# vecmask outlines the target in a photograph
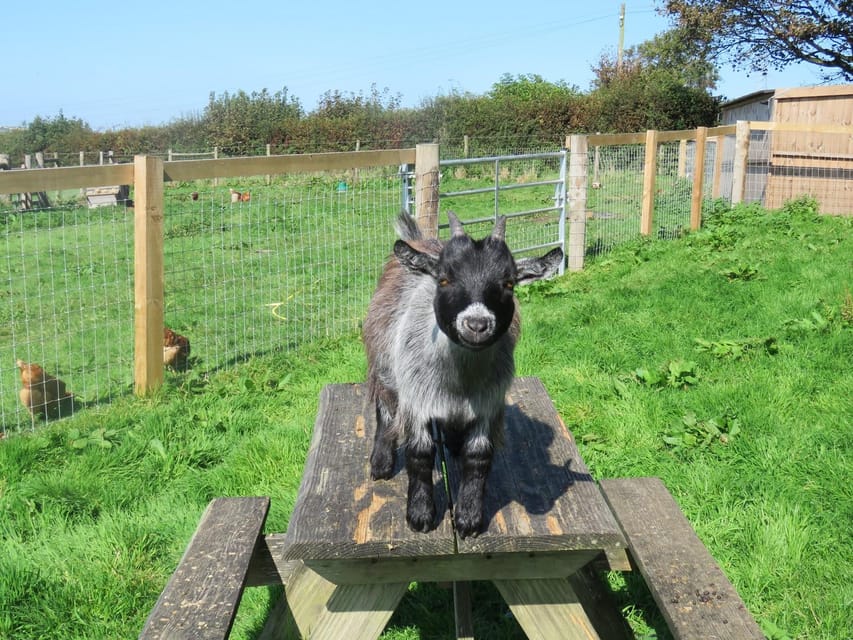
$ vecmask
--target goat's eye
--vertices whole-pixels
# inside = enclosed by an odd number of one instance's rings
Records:
[[[444,287],[449,286],[450,282],[448,278],[443,278],[439,279],[438,283],[440,287]]]
[[[513,290],[515,285],[514,281],[509,280],[507,281],[506,281],[504,285],[506,289],[511,290]]]

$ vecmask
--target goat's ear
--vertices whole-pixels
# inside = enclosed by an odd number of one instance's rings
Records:
[[[437,279],[437,268],[438,262],[435,257],[426,253],[417,250],[403,240],[396,240],[393,251],[398,260],[403,267],[410,271],[422,273],[432,276]]]
[[[564,257],[562,249],[556,248],[543,256],[534,258],[522,258],[517,261],[517,282],[520,286],[534,281],[548,278],[557,272]]]

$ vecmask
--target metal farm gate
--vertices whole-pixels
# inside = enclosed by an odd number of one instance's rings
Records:
[[[455,210],[464,225],[493,225],[501,214],[508,218],[507,241],[514,254],[519,254],[558,247],[565,251],[567,209],[566,184],[568,154],[566,149],[554,152],[461,159],[442,160],[440,164],[443,184],[449,184],[454,190],[439,190],[439,198],[446,203],[446,208]],[[448,224],[440,224],[439,228],[447,228]],[[560,265],[560,275],[564,270],[564,265]],[[467,203],[470,198],[477,202]]]

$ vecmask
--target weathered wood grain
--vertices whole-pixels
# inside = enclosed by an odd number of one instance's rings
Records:
[[[484,509],[487,529],[477,537],[457,541],[459,553],[536,552],[555,550],[600,550],[616,557],[625,547],[624,537],[583,460],[571,435],[562,421],[541,382],[535,378],[517,378],[509,392],[506,414],[506,434],[504,446],[497,450],[486,486]],[[450,457],[448,467],[454,501],[459,474],[458,466]]]
[[[454,553],[453,531],[446,516],[447,501],[438,467],[434,473],[436,504],[440,521],[434,530],[426,534],[413,532],[405,522],[408,477],[403,468],[402,451],[398,452],[396,473],[390,480],[374,481],[370,478],[369,460],[375,429],[375,411],[367,403],[364,384],[336,384],[326,386],[321,393],[318,414],[297,500],[287,531],[287,559],[374,558],[445,555]]]
[[[228,637],[242,593],[251,557],[269,509],[269,498],[217,498],[209,504],[178,566],[149,616],[139,636],[140,640],[214,640]]]
[[[495,585],[509,606],[528,638],[546,640],[559,638],[563,640],[598,640],[600,637],[590,621],[568,580],[564,579],[550,579],[546,580],[525,580],[495,581]]]
[[[655,478],[601,480],[601,488],[626,535],[631,555],[676,639],[695,640],[759,640],[765,637],[731,583],[701,541],[660,479]]]
[[[370,481],[369,460],[375,426],[374,408],[366,400],[364,384],[328,385],[321,394],[318,415],[301,485],[286,535],[267,535],[260,540],[251,571],[251,584],[276,584],[285,575],[290,575],[286,588],[292,610],[280,624],[313,634],[363,631],[368,638],[380,632],[409,581],[494,580],[532,637],[598,637],[571,585],[570,577],[597,557],[608,557],[611,567],[628,569],[625,539],[541,382],[534,378],[516,379],[507,397],[507,441],[495,456],[483,506],[488,527],[478,538],[458,539],[454,536],[442,472],[446,466],[449,491],[455,496],[459,480],[457,465],[444,451],[437,459],[434,482],[441,519],[429,534],[411,532],[405,520],[407,479],[400,454],[395,473],[389,481]],[[467,635],[470,625],[462,614],[460,634]],[[463,585],[457,604],[467,609]],[[559,636],[571,624],[576,636]],[[294,560],[301,562],[302,569],[292,570]]]

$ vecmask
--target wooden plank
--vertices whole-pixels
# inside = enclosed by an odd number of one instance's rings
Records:
[[[420,144],[416,146],[415,177],[415,213],[418,225],[426,237],[436,238],[438,234],[439,191],[440,167],[439,144]]]
[[[820,98],[853,96],[853,87],[849,84],[841,84],[839,85],[825,85],[798,87],[780,90],[775,93],[774,98],[778,100],[805,99],[816,99]]]
[[[224,159],[191,160],[168,162],[164,164],[165,181],[186,181],[197,179],[222,178],[274,174],[341,170],[415,163],[415,149],[397,149],[391,150],[299,154],[247,157]]]
[[[712,183],[712,198],[716,198],[720,197],[720,191],[722,171],[725,149],[725,141],[727,139],[723,136],[718,136],[714,138],[714,165]]]
[[[736,134],[735,151],[733,165],[733,182],[731,200],[732,205],[743,202],[746,190],[750,136],[750,127],[751,123],[743,121],[738,121],[736,128]]]
[[[778,122],[746,121],[746,125],[752,130],[774,131],[779,132],[784,131],[788,132],[811,133],[840,134],[838,135],[851,136],[851,128],[838,124],[809,124],[798,122],[794,123]]]
[[[549,580],[495,580],[495,584],[529,639],[551,640],[557,638],[564,640],[598,640],[600,636],[592,624],[572,587],[566,579],[553,579]]]
[[[434,475],[436,505],[440,521],[435,529],[425,534],[412,531],[405,521],[408,478],[405,472],[402,451],[398,451],[396,472],[390,480],[374,481],[370,479],[369,461],[375,429],[375,411],[368,401],[363,384],[337,384],[326,386],[321,393],[318,414],[296,504],[288,526],[286,559],[384,558],[449,555],[454,553],[453,531],[448,518],[443,517],[447,510],[447,501],[438,467]]]
[[[288,579],[301,564],[300,560],[289,560],[285,558],[287,546],[286,539],[286,534],[269,534],[260,536],[248,570],[246,587],[263,586],[271,586],[286,585]]]
[[[583,269],[586,249],[587,183],[588,165],[588,152],[587,137],[582,135],[571,135],[569,142],[570,153],[569,160],[569,168],[566,187],[569,209],[568,267],[570,271],[578,271]]]
[[[695,140],[697,133],[695,129],[690,129],[688,130],[662,131],[656,131],[656,136],[658,143],[673,142],[679,142],[683,140]]]
[[[460,553],[533,552],[577,550],[600,550],[618,559],[626,545],[623,535],[582,458],[570,432],[566,428],[540,380],[531,377],[515,379],[508,396],[505,444],[496,453],[486,488],[484,507],[487,529],[477,537],[457,541]],[[454,497],[459,472],[455,464],[449,464],[449,477]]]
[[[690,223],[692,231],[697,231],[701,225],[702,205],[704,198],[704,185],[705,163],[707,132],[707,127],[699,127],[696,131],[696,141],[694,153],[694,160],[693,179],[691,199],[691,212]]]
[[[345,559],[313,559],[304,561],[312,570],[335,584],[392,583],[401,581],[436,582],[502,579],[525,579],[567,577],[598,556],[598,551],[564,550],[548,552],[508,552],[473,554],[439,555],[403,558],[384,557]]]
[[[141,640],[219,639],[228,637],[242,593],[250,560],[269,508],[269,499],[265,497],[252,498],[217,498],[209,504],[178,566],[149,616],[139,636]]]
[[[658,143],[657,132],[653,130],[649,130],[646,135],[642,203],[640,233],[646,236],[650,236],[652,232],[655,197],[658,150]]]
[[[600,636],[608,640],[634,640],[635,636],[628,623],[614,599],[613,595],[600,571],[593,565],[597,563],[590,563],[569,577],[569,582],[591,623]]]
[[[406,591],[409,582],[336,586],[303,565],[293,573],[286,587],[286,599],[289,606],[279,606],[273,613],[275,617],[268,620],[264,630],[264,636],[271,638],[309,637],[313,640],[346,638],[375,639],[380,635]]]
[[[638,567],[675,638],[691,639],[702,638],[725,638],[733,640],[759,640],[765,637],[733,586],[703,544],[660,479],[656,478],[604,480],[600,483],[604,494],[625,533],[632,558]]]
[[[150,156],[137,156],[134,163],[135,173],[134,248],[134,384],[136,394],[142,395],[160,386],[164,380],[163,346],[164,324],[164,208],[162,159]]]
[[[645,133],[632,133],[628,134],[594,134],[588,136],[588,144],[594,146],[613,146],[620,145],[643,144],[645,140]]]
[[[472,612],[471,589],[471,581],[455,581],[453,585],[454,615],[455,623],[455,631],[457,640],[474,640]]]
[[[736,131],[736,125],[721,125],[723,126],[712,127],[708,129],[708,136],[712,137],[717,136],[728,136],[735,135]]]
[[[132,184],[134,175],[134,165],[130,164],[96,166],[49,168],[41,169],[0,171],[0,194],[6,194],[86,188],[94,186],[120,184]]]
[[[313,627],[322,614],[325,607],[337,587],[301,564],[300,562],[285,586],[284,601],[271,612],[263,631],[271,638],[310,638]],[[276,630],[282,631],[277,635],[273,635]]]

